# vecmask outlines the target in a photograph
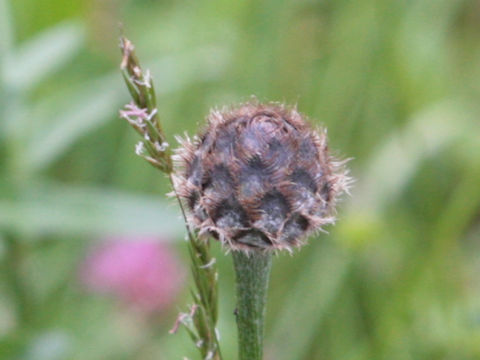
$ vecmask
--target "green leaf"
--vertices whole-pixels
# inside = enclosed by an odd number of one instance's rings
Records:
[[[378,212],[387,203],[398,196],[412,177],[416,172],[422,161],[455,142],[479,132],[471,126],[475,121],[471,116],[477,112],[472,111],[472,106],[455,100],[447,100],[436,104],[417,114],[406,126],[402,131],[394,130],[393,134],[378,148],[365,168],[364,175],[359,176],[359,184],[354,186],[350,211],[358,214],[368,212],[366,208]]]
[[[121,103],[123,96],[123,92],[119,85],[121,81],[120,77],[114,78],[109,76],[99,80],[89,82],[81,87],[73,97],[74,101],[61,109],[59,115],[57,110],[57,114],[53,120],[44,123],[43,128],[36,132],[32,138],[28,143],[25,156],[26,166],[31,172],[49,165],[53,161],[59,157],[71,144],[93,129],[98,127],[106,121],[117,116],[117,109]]]
[[[184,232],[184,224],[180,221],[178,209],[161,198],[153,195],[133,194],[101,188],[71,187],[50,183],[30,186],[17,195],[10,193],[10,199],[0,199],[0,228],[5,228],[22,233],[37,235],[51,234],[100,236],[107,235],[162,235],[165,239],[181,236]]]
[[[5,73],[6,81],[10,87],[24,91],[32,88],[68,62],[80,49],[83,44],[85,35],[83,27],[80,23],[74,22],[65,22],[48,29],[31,40],[17,48],[10,59],[11,63],[7,65],[9,70]]]

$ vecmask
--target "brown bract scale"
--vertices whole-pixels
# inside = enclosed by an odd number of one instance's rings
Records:
[[[231,109],[214,110],[208,115],[206,130],[192,141],[188,138],[178,140],[182,143],[175,156],[176,170],[174,179],[176,192],[184,201],[189,211],[189,223],[204,236],[212,235],[229,249],[245,251],[287,249],[301,245],[308,234],[334,221],[335,203],[338,195],[346,190],[348,182],[343,162],[334,161],[328,152],[325,130],[314,131],[296,109],[275,103],[262,104],[256,103],[247,103]]]

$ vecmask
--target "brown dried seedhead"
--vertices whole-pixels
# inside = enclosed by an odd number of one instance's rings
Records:
[[[294,108],[275,103],[261,104],[256,102],[221,111],[214,110],[209,114],[206,130],[193,140],[180,140],[182,145],[175,156],[176,164],[175,187],[178,194],[184,201],[189,210],[189,221],[201,235],[211,235],[233,250],[264,250],[287,249],[301,245],[308,234],[334,221],[335,203],[338,195],[346,190],[348,182],[343,162],[335,162],[328,153],[325,130],[314,131],[305,121],[303,116]]]

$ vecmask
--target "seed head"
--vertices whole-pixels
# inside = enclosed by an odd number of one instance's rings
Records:
[[[335,204],[338,195],[347,190],[348,180],[343,162],[334,161],[328,152],[325,130],[314,131],[295,108],[275,103],[260,104],[255,102],[243,104],[235,108],[211,111],[207,119],[206,131],[192,139],[179,139],[181,146],[174,155],[176,163],[175,186],[177,193],[184,201],[189,211],[189,223],[203,235],[210,235],[219,240],[230,249],[247,251],[260,250],[291,249],[302,244],[307,235],[323,226],[334,222]]]

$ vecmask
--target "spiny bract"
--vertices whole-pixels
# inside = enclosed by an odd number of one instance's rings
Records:
[[[345,174],[343,163],[334,161],[328,153],[325,131],[314,131],[295,108],[275,103],[262,104],[256,103],[247,103],[237,107],[220,111],[215,109],[209,114],[206,130],[192,141],[180,139],[181,145],[175,156],[176,164],[175,189],[189,209],[189,221],[201,235],[211,235],[233,250],[261,250],[290,249],[301,244],[308,234],[334,221],[333,213],[337,196],[346,189],[348,178]]]

